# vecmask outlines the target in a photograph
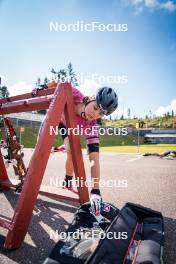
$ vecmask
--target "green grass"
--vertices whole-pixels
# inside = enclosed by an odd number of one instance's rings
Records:
[[[130,135],[126,136],[117,136],[113,135],[115,136],[101,136],[100,138],[100,142],[101,150],[102,152],[133,153],[137,153],[138,150],[137,145],[137,138],[135,137]],[[142,139],[141,140],[139,150],[140,153],[153,152],[161,153],[166,151],[169,150],[176,150],[176,144],[143,144]],[[23,134],[22,132],[21,140],[21,144],[26,148],[34,148],[36,143],[38,133],[38,129],[32,128],[25,128],[25,132]],[[64,143],[63,142],[60,136],[56,136],[54,143],[55,147],[60,145]],[[80,137],[81,145],[82,148],[86,148],[86,146],[85,141],[83,137]],[[15,129],[18,136],[19,136],[19,129]],[[0,139],[4,137],[3,136],[1,132],[0,133]]]
[[[100,138],[100,142],[102,147],[118,146],[129,145],[135,145],[136,143],[136,138],[133,136],[101,136]],[[21,144],[25,146],[23,147],[30,148],[34,148],[36,143],[38,133],[38,129],[32,128],[25,128],[25,133],[24,131],[21,135]],[[63,144],[62,138],[60,136],[56,136],[54,141],[54,145],[57,146]],[[84,148],[86,147],[85,141],[83,137],[80,137],[81,147]],[[19,137],[19,129],[15,129],[16,132]],[[1,134],[0,137],[1,139]]]
[[[162,153],[169,150],[175,150],[176,152],[176,144],[160,144],[152,145],[146,144],[144,145],[140,145],[139,148],[139,153],[149,153],[147,152],[154,153]],[[108,152],[125,153],[137,153],[138,151],[138,147],[136,146],[113,146],[109,147],[101,147],[101,151],[104,152]]]

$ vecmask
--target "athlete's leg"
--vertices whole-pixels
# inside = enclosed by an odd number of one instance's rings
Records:
[[[70,188],[72,188],[73,173],[74,173],[72,158],[71,153],[69,142],[68,135],[64,140],[65,150],[66,148],[67,157],[65,165],[65,178],[63,183],[63,187]]]
[[[69,140],[67,136],[64,140],[64,144],[66,149],[67,157],[65,166],[66,174],[66,175],[73,176],[74,171],[73,166],[72,158],[71,153],[69,142]]]

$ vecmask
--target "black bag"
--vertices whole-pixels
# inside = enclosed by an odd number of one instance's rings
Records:
[[[160,213],[136,204],[128,203],[119,211],[115,206],[106,203],[102,203],[101,214],[105,217],[105,221],[99,224],[90,212],[90,204],[86,203],[79,208],[75,214],[75,216],[67,231],[67,238],[58,242],[52,251],[49,257],[45,260],[44,264],[84,264],[157,264],[162,263],[162,259],[163,239],[164,235],[163,228],[163,217]]]

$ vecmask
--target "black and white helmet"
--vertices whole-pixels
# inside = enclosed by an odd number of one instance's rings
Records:
[[[117,109],[118,105],[118,97],[116,93],[112,88],[108,87],[103,87],[99,89],[96,96],[96,101],[98,106],[104,115],[109,115],[115,111]]]

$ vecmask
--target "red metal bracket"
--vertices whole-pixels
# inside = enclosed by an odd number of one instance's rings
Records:
[[[32,214],[39,190],[49,157],[51,148],[54,141],[55,135],[50,135],[50,126],[57,126],[60,121],[62,112],[65,112],[66,123],[68,127],[76,128],[76,118],[71,88],[70,83],[65,83],[63,84],[58,84],[56,88],[49,92],[53,91],[54,93],[50,99],[37,97],[26,101],[23,100],[26,99],[31,98],[31,94],[27,94],[16,97],[12,97],[5,101],[0,101],[2,105],[0,108],[0,114],[22,112],[34,110],[45,109],[49,107],[47,115],[44,122],[42,130],[29,165],[28,170],[20,196],[17,202],[16,208],[15,208],[13,217],[10,221],[7,217],[0,216],[0,226],[8,229],[8,233],[5,242],[4,247],[8,249],[14,249],[19,247],[23,241],[27,232],[28,227],[31,220]],[[74,169],[76,178],[82,179],[85,184],[86,178],[79,137],[72,134],[69,137]],[[1,152],[0,153],[0,184],[2,188],[13,186],[8,177]],[[66,200],[79,201],[81,204],[90,200],[87,187],[84,183],[82,187],[78,187],[78,199],[75,197],[65,197]],[[40,191],[41,194],[45,194],[51,197],[55,197],[57,195],[44,191]],[[41,95],[46,95],[47,91],[41,91]],[[59,195],[57,196],[62,199],[65,196]]]

